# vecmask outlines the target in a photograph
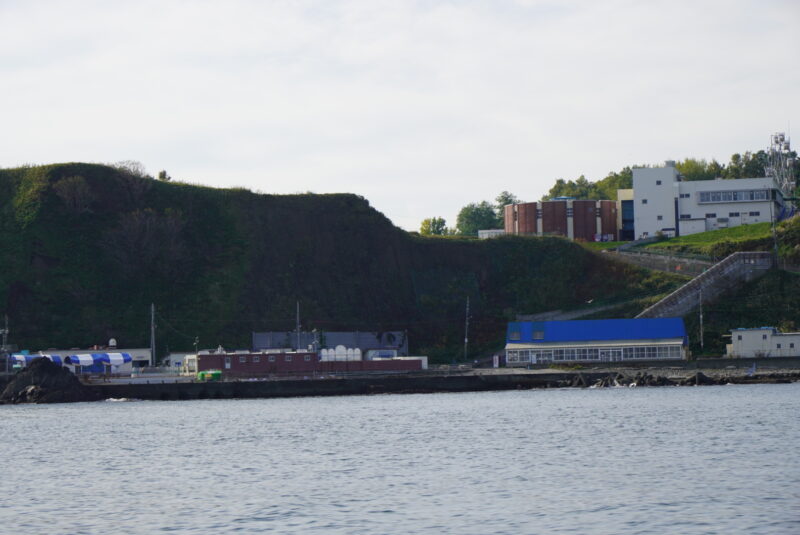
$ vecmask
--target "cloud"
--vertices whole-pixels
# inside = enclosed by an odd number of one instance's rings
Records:
[[[28,162],[141,160],[152,172],[165,167],[174,177],[214,185],[245,185],[265,192],[350,191],[364,195],[397,224],[413,230],[423,218],[439,214],[453,224],[459,207],[509,190],[529,201],[540,197],[557,177],[597,179],[626,165],[693,156],[726,160],[730,153],[764,146],[770,133],[798,116],[796,89],[800,78],[789,54],[800,48],[795,26],[800,10],[794,2],[431,2],[144,2],[124,4],[97,2],[0,3],[0,77],[3,83],[0,165],[11,166]]]

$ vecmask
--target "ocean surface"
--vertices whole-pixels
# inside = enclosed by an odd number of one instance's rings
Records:
[[[0,434],[3,451],[0,478],[0,534],[200,533],[453,534],[800,534],[800,383],[781,385],[607,389],[573,389],[453,394],[402,395],[256,400],[211,400],[176,402],[106,402],[57,405],[0,407]]]

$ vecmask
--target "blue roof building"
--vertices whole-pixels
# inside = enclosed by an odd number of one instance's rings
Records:
[[[558,362],[611,362],[637,360],[685,359],[688,339],[682,318],[639,318],[633,319],[582,320],[531,322],[513,322],[508,324],[506,340],[506,362],[508,366],[524,366],[531,364]]]

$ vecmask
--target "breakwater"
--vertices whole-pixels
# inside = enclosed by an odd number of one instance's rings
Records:
[[[155,381],[144,384],[100,384],[88,386],[99,398],[131,398],[157,400],[299,397],[304,396],[329,396],[408,393],[459,392],[506,390],[574,386],[587,386],[608,376],[607,372],[555,372],[551,373],[528,373],[398,376],[256,381],[188,382]]]
[[[630,386],[649,386],[775,383],[800,381],[800,370],[783,370],[749,374],[742,370],[617,370],[539,372],[523,371],[508,373],[468,373],[461,375],[437,375],[362,377],[327,379],[292,379],[264,381],[174,382],[167,381],[130,384],[96,384],[88,387],[94,399],[125,398],[159,400],[277,398],[285,397],[368,395],[373,394],[471,392],[544,388]]]

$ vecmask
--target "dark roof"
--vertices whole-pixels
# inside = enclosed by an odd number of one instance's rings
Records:
[[[686,331],[682,318],[653,318],[556,321],[534,322],[512,322],[508,324],[506,343],[546,343],[621,340],[636,340],[674,338],[686,338]]]
[[[400,355],[408,355],[408,339],[406,333],[402,331],[386,331],[380,332],[362,331],[342,332],[326,331],[315,333],[301,330],[299,349],[305,349],[316,341],[320,344],[318,348],[334,348],[338,345],[342,345],[348,348],[360,348],[362,352],[372,349],[396,349]],[[297,333],[290,331],[280,331],[276,332],[252,332],[252,341],[253,349],[257,351],[268,349],[290,348],[297,349]]]

